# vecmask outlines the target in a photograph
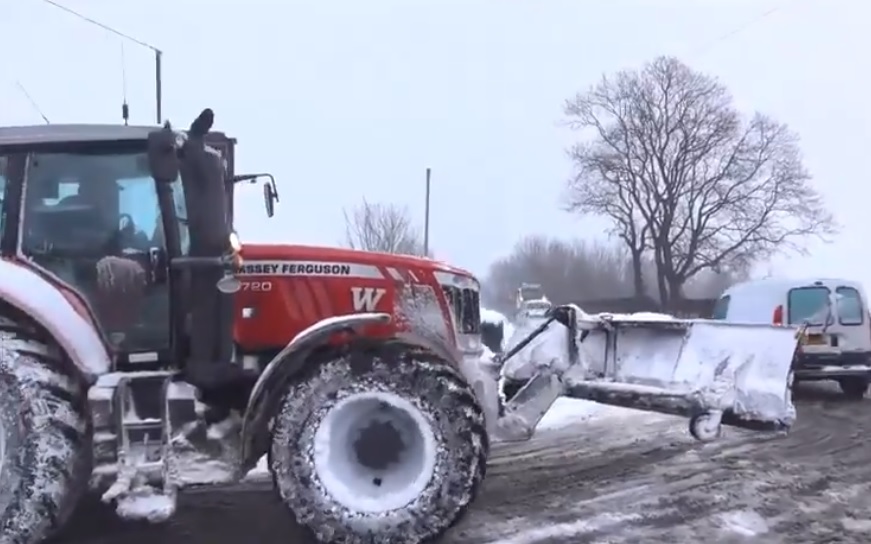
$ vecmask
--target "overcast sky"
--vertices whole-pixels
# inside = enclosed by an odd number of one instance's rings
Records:
[[[853,0],[320,0],[58,0],[67,5],[164,50],[164,114],[185,127],[204,106],[216,110],[216,127],[239,138],[238,171],[270,171],[277,177],[282,198],[276,218],[266,220],[257,190],[240,197],[239,229],[243,239],[325,244],[342,242],[344,231],[342,209],[366,199],[403,204],[422,223],[425,167],[433,167],[431,238],[436,255],[481,274],[522,236],[536,233],[567,237],[603,237],[604,223],[571,217],[559,210],[559,197],[572,167],[564,155],[573,135],[559,126],[562,101],[595,81],[602,73],[637,66],[659,54],[675,54],[694,67],[720,77],[732,90],[741,109],[766,111],[801,133],[807,165],[844,229],[831,245],[813,247],[809,257],[777,260],[769,269],[774,274],[851,276],[871,285],[871,214],[865,212],[871,192],[865,162],[871,148],[870,3]],[[133,123],[154,122],[153,54],[139,46],[122,41],[39,0],[0,0],[3,62],[0,72],[0,124],[34,124],[42,121],[17,84],[22,83],[52,122],[118,122],[123,91],[123,65]]]

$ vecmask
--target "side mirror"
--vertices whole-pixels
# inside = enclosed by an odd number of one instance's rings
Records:
[[[275,203],[280,202],[274,177],[271,173],[257,173],[253,174],[249,174],[235,175],[227,181],[233,184],[241,182],[245,182],[256,183],[261,178],[268,178],[264,184],[263,189],[264,204],[268,217],[273,217],[274,213],[274,207]]]
[[[157,182],[172,183],[177,179],[180,171],[180,162],[177,150],[177,136],[168,124],[163,129],[150,132],[147,139],[148,151],[148,165],[151,175]]]
[[[267,182],[263,186],[264,202],[267,215],[270,219],[274,214],[274,204],[278,199],[277,194],[272,183]]]

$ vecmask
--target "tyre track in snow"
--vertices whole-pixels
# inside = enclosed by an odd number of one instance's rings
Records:
[[[833,385],[802,385],[797,393],[799,421],[789,436],[767,436],[732,430],[718,444],[697,444],[682,435],[686,421],[650,418],[643,438],[627,449],[628,457],[622,458],[616,450],[600,452],[613,463],[602,472],[595,472],[595,463],[583,453],[576,458],[577,466],[561,471],[568,481],[576,475],[590,475],[586,482],[561,482],[558,465],[551,480],[527,479],[525,467],[519,467],[509,486],[515,490],[515,496],[505,501],[522,505],[527,497],[534,496],[537,482],[558,494],[540,506],[530,501],[520,518],[492,520],[493,507],[474,511],[471,517],[491,523],[485,532],[475,522],[456,543],[499,541],[503,544],[606,542],[611,543],[702,541],[715,538],[717,542],[745,541],[749,537],[758,542],[871,542],[871,441],[865,437],[871,430],[871,401],[845,402]],[[507,485],[497,477],[487,483],[493,486]],[[611,479],[621,471],[623,478]],[[653,441],[648,433],[659,435]]]
[[[801,385],[796,397],[800,420],[789,435],[773,437],[731,430],[717,443],[700,445],[687,436],[685,419],[648,415],[593,421],[574,428],[542,433],[529,443],[496,445],[480,498],[468,516],[443,539],[444,544],[517,544],[674,542],[712,540],[719,542],[857,542],[871,542],[871,439],[871,400],[844,402],[833,385]],[[82,507],[58,543],[99,544],[122,541],[126,544],[192,544],[308,542],[270,491],[268,483],[249,483],[228,488],[195,490],[182,496],[179,515],[167,524],[151,526],[117,521],[110,509],[92,500]]]

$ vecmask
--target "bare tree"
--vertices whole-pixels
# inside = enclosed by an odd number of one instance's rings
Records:
[[[485,304],[499,311],[511,313],[514,309],[517,288],[524,282],[540,284],[547,295],[556,303],[575,302],[586,299],[627,296],[632,294],[632,281],[627,258],[622,248],[580,241],[570,242],[539,236],[530,236],[518,242],[509,256],[493,263],[483,284]]]
[[[377,203],[370,203],[364,199],[361,205],[354,208],[349,215],[348,210],[343,210],[346,228],[346,245],[350,248],[389,253],[417,255],[424,255],[424,249],[419,230],[413,223],[407,209],[393,204]]]
[[[681,299],[686,282],[703,270],[743,269],[780,251],[803,251],[802,241],[811,235],[824,239],[836,231],[835,223],[803,166],[797,138],[786,126],[758,113],[746,121],[735,108],[727,89],[718,80],[694,71],[675,58],[661,57],[639,70],[619,72],[566,102],[565,111],[569,125],[588,138],[570,151],[577,173],[569,182],[566,207],[574,212],[609,217],[614,233],[624,241],[634,261],[636,270],[640,270],[642,254],[652,251],[659,294],[664,304]]]

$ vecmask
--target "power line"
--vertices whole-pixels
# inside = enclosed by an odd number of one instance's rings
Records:
[[[155,59],[155,108],[157,124],[162,124],[162,58],[163,52],[158,48],[146,42],[133,37],[113,27],[85,15],[53,0],[40,0],[51,6],[61,10],[85,22],[124,39],[153,51]],[[126,99],[126,67],[122,65],[122,77],[124,81],[124,98],[122,106],[122,116],[126,124],[129,117],[129,109]],[[122,47],[122,58],[123,56],[123,45]]]
[[[147,48],[155,52],[160,52],[158,48],[148,43],[133,37],[115,28],[96,20],[57,2],[53,0],[40,0],[83,21],[96,26],[117,36]]]
[[[793,0],[791,1],[785,1],[769,9],[727,32],[704,44],[690,53],[700,54],[706,52],[722,42],[727,41],[742,33],[748,29],[787,7],[791,7],[803,0]]]

